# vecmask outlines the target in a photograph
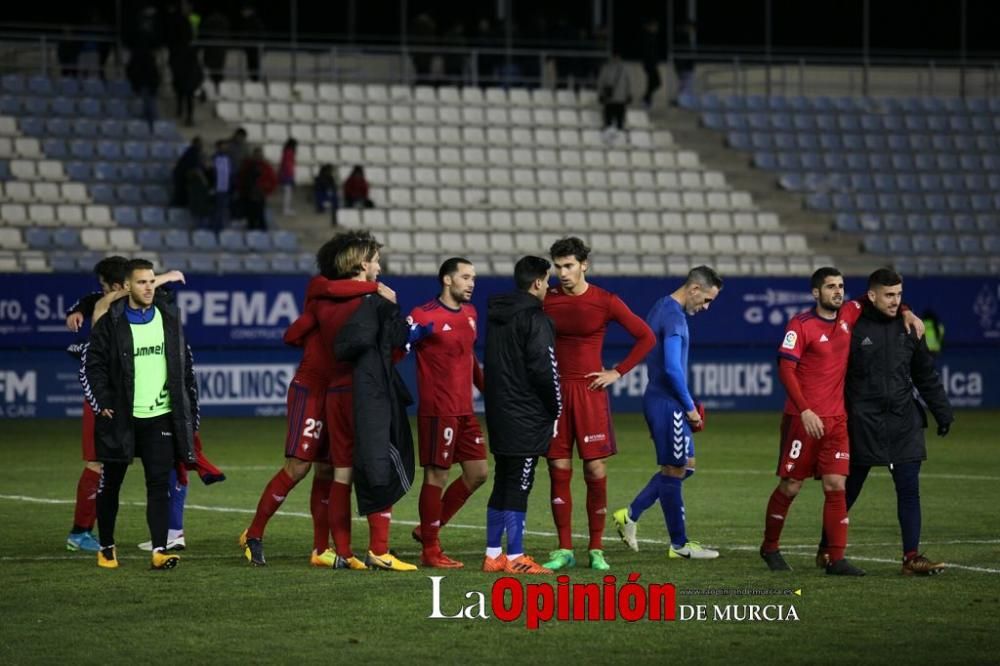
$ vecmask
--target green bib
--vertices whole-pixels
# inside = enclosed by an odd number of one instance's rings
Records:
[[[134,347],[134,387],[133,416],[137,418],[150,418],[169,413],[172,409],[167,383],[167,364],[165,352],[165,338],[161,314],[154,308],[153,320],[145,324],[130,324]]]

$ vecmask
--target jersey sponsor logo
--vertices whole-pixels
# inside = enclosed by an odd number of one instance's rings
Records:
[[[797,333],[794,331],[788,331],[785,336],[782,345],[783,348],[788,349],[794,349],[797,343]]]
[[[849,460],[850,456],[849,452],[843,451],[838,451],[834,453],[834,458],[840,460]]]
[[[139,346],[134,348],[134,357],[153,356],[159,356],[164,354],[164,344],[161,344],[145,346]]]
[[[595,442],[605,441],[607,438],[606,434],[602,433],[596,434],[589,434],[584,436],[584,443],[588,443]]]

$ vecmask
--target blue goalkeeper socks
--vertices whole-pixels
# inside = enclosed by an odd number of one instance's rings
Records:
[[[187,486],[178,484],[178,482],[176,470],[171,470],[169,480],[169,497],[170,511],[168,529],[183,532],[183,520],[184,510],[188,488]]]
[[[502,539],[505,527],[505,511],[491,508],[487,508],[487,547],[492,548],[502,548]]]
[[[682,479],[664,475],[660,475],[659,483],[660,487],[660,502],[672,545],[676,548],[682,548],[688,541],[686,533],[684,503],[682,493]]]
[[[507,539],[507,553],[515,555],[524,553],[523,542],[523,537],[526,513],[512,510],[506,510],[505,512]]]
[[[629,516],[633,521],[637,521],[644,511],[651,507],[660,498],[660,485],[659,478],[661,475],[658,471],[650,479],[646,485],[636,496],[629,507]]]

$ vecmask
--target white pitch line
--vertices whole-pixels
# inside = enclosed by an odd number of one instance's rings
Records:
[[[16,501],[45,504],[74,504],[75,500],[30,497],[21,495],[0,495],[0,500]],[[189,509],[220,513],[254,514],[255,510],[238,508],[187,504],[185,508]],[[937,542],[923,542],[926,545],[1000,544],[1000,539],[992,540],[956,540]],[[960,569],[983,573],[1000,574],[1000,569],[946,563],[949,568]],[[852,554],[850,559],[880,563],[898,563],[899,560],[859,556]],[[760,546],[744,545],[718,545],[723,549],[742,551],[757,551]],[[449,523],[448,527],[455,529],[486,530],[483,525],[466,525]],[[525,530],[525,535],[551,537],[557,536],[557,533],[549,531]],[[302,512],[278,511],[279,515],[303,518],[311,518],[310,514]],[[850,548],[892,546],[899,544],[875,544],[849,543]],[[663,546],[668,544],[667,540],[649,539],[644,538],[637,541],[644,543]],[[808,549],[815,548],[815,544],[784,545],[784,549]],[[418,521],[395,519],[394,523],[399,525],[414,526],[419,525]],[[145,502],[121,502],[129,506],[145,507]],[[63,557],[43,556],[35,559],[69,559]],[[10,561],[24,558],[0,557],[0,561]],[[789,553],[797,557],[813,557],[809,554]],[[367,522],[364,517],[354,517],[355,522]],[[576,538],[588,538],[587,534],[572,534]]]

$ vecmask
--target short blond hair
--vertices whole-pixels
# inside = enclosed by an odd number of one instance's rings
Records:
[[[343,279],[355,277],[363,271],[362,263],[373,261],[382,247],[369,231],[352,231],[338,234],[322,246],[317,254],[317,265],[321,275],[329,279]]]

